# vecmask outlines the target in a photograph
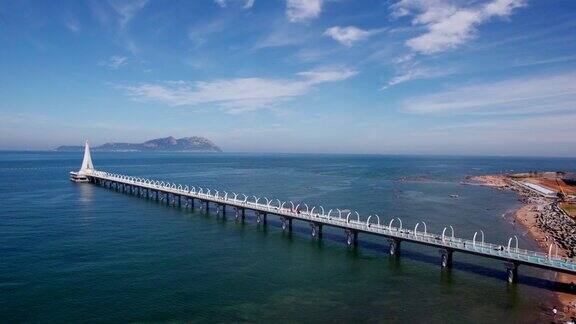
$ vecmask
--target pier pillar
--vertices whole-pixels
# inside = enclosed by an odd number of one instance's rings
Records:
[[[291,232],[292,228],[292,219],[290,218],[285,217],[281,217],[282,230],[285,231],[287,230]]]
[[[222,214],[224,218],[226,215],[226,206],[224,203],[222,206]]]
[[[346,230],[346,242],[348,246],[352,246],[357,247],[358,245],[358,232],[353,230]]]
[[[245,219],[245,213],[246,215],[245,210],[245,208],[242,208],[241,211],[241,218],[243,222]]]
[[[507,279],[508,283],[513,284],[518,282],[518,268],[519,264],[516,262],[506,262],[505,264],[507,271]]]
[[[266,213],[259,213],[260,216],[262,220],[262,224],[267,225],[268,223],[268,214]]]
[[[209,202],[207,199],[205,202],[205,209],[206,213],[209,213]]]
[[[149,199],[150,198],[149,194],[149,190],[150,189],[146,188],[146,198]]]
[[[399,257],[400,255],[401,240],[397,239],[390,239],[389,254],[394,257]]]
[[[156,190],[155,195],[155,199],[158,203],[159,199],[159,191]]]
[[[312,222],[311,221],[310,225],[312,229],[311,234],[313,238],[315,238],[322,239],[323,235],[322,230],[322,224],[319,224]]]
[[[170,204],[170,195],[167,191],[166,196],[166,202],[169,207]]]
[[[441,264],[442,268],[448,268],[446,269],[452,268],[453,258],[453,250],[449,249],[442,249],[440,250],[441,260]]]
[[[190,204],[192,211],[194,208],[194,198],[191,198],[190,200]]]
[[[179,195],[178,198],[178,207],[181,207],[181,197],[183,196]]]
[[[257,219],[256,219],[258,224],[262,223],[263,225],[267,225],[267,213],[257,212],[256,213]]]

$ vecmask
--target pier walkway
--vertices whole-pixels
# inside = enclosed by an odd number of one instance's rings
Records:
[[[277,199],[260,198],[255,196],[249,197],[242,194],[214,191],[209,189],[185,186],[96,170],[91,167],[72,173],[74,182],[79,176],[83,181],[96,184],[174,205],[194,208],[195,201],[200,203],[200,207],[208,212],[210,203],[217,208],[217,213],[225,215],[227,207],[233,209],[236,218],[244,219],[247,211],[252,211],[256,217],[257,222],[266,225],[268,216],[273,215],[280,218],[283,230],[291,231],[294,219],[310,224],[312,238],[322,239],[323,226],[329,226],[345,230],[347,245],[357,246],[359,233],[386,237],[389,241],[389,255],[399,256],[402,241],[439,248],[442,267],[448,268],[452,267],[452,257],[455,251],[505,261],[508,282],[516,282],[518,266],[523,265],[576,275],[576,260],[557,256],[557,248],[553,251],[551,245],[548,254],[518,248],[518,237],[511,237],[505,246],[484,242],[484,235],[482,231],[475,233],[472,240],[456,237],[453,226],[446,226],[441,234],[429,233],[425,222],[417,223],[414,227],[406,228],[399,217],[384,223],[377,214],[363,217],[356,212],[337,210],[325,210],[322,206],[310,208],[307,204],[297,205],[290,201],[284,202]],[[87,146],[88,160],[82,164],[92,166]]]

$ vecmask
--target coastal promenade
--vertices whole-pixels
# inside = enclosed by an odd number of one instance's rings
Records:
[[[211,206],[216,208],[216,214],[225,216],[228,208],[233,210],[236,219],[244,220],[247,212],[253,213],[257,223],[266,226],[269,215],[280,218],[283,230],[292,231],[294,220],[310,225],[311,236],[316,239],[322,239],[324,226],[328,226],[344,230],[347,244],[351,246],[357,246],[359,234],[385,237],[389,242],[389,254],[397,258],[400,254],[402,242],[424,245],[438,249],[440,253],[440,265],[445,268],[452,267],[453,253],[458,252],[504,261],[506,267],[508,283],[517,282],[519,265],[523,265],[570,274],[576,274],[576,260],[557,256],[557,248],[550,246],[548,254],[518,248],[518,237],[511,237],[506,244],[494,244],[485,242],[483,231],[476,232],[471,240],[457,237],[453,227],[449,225],[445,227],[441,234],[429,233],[425,222],[420,222],[409,228],[405,226],[400,218],[394,218],[388,221],[381,220],[377,214],[362,216],[357,212],[334,209],[327,210],[322,206],[314,207],[289,201],[253,196],[171,183],[100,171],[93,168],[87,144],[81,171],[71,173],[74,181],[90,183],[175,206],[194,209],[196,203],[208,213]]]

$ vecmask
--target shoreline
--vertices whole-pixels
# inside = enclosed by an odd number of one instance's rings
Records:
[[[528,234],[538,245],[544,253],[549,253],[552,242],[556,242],[557,251],[554,247],[550,253],[566,257],[574,257],[574,249],[570,243],[565,241],[565,233],[560,231],[565,224],[556,220],[566,216],[561,214],[553,202],[548,199],[536,195],[518,186],[505,175],[486,175],[478,176],[468,177],[464,183],[469,184],[481,185],[504,191],[513,191],[517,194],[522,205],[512,213],[513,223],[519,223],[526,229]],[[576,293],[574,284],[576,283],[576,276],[561,273],[557,273],[555,277],[556,285],[553,295],[560,306],[556,307],[559,312],[559,316],[554,320],[569,321],[576,316]],[[573,236],[573,234],[567,234]]]

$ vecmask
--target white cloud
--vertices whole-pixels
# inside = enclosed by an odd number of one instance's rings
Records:
[[[99,65],[104,66],[112,70],[116,70],[126,65],[127,63],[127,58],[122,56],[114,55],[115,56],[111,56],[108,60],[100,62]]]
[[[227,7],[228,3],[233,2],[242,2],[244,3],[243,8],[245,9],[249,9],[253,7],[255,0],[214,0],[214,2],[223,8]]]
[[[299,22],[309,20],[318,17],[320,13],[322,8],[323,0],[287,0],[286,14],[288,18],[291,22]]]
[[[109,3],[119,16],[118,20],[121,28],[124,29],[137,13],[147,5],[148,0],[110,0]]]
[[[71,31],[77,34],[81,31],[81,27],[79,21],[74,17],[70,15],[66,18],[64,23],[67,28]]]
[[[302,72],[297,73],[297,75],[305,77],[310,85],[322,83],[327,82],[339,81],[347,79],[357,74],[358,73],[354,70],[343,68],[332,68],[330,69],[319,69]]]
[[[434,94],[409,99],[403,103],[403,109],[408,112],[423,114],[472,114],[495,115],[542,114],[553,112],[576,111],[576,73],[572,72],[566,74],[537,76],[528,78],[524,77],[494,82],[465,86]]]
[[[304,95],[322,83],[340,81],[356,75],[356,71],[342,68],[336,69],[321,69],[302,72],[298,73],[299,78],[291,79],[241,78],[206,81],[189,82],[181,81],[156,84],[144,84],[119,87],[137,100],[158,102],[173,106],[196,106],[202,104],[216,104],[232,112],[246,111],[273,105],[279,102]]]
[[[402,0],[391,6],[393,17],[400,17],[412,15],[416,17],[411,21],[415,25],[423,25],[427,31],[423,34],[407,41],[406,45],[416,52],[427,54],[440,52],[454,48],[471,39],[475,36],[479,25],[495,17],[509,17],[515,9],[525,5],[525,0],[490,0],[479,5],[464,7],[456,6],[454,2],[446,0]]]
[[[399,74],[392,78],[386,85],[382,86],[380,90],[385,90],[392,86],[402,83],[410,81],[416,79],[421,79],[431,77],[434,75],[429,69],[423,68],[414,68]]]
[[[277,47],[301,45],[317,37],[317,34],[313,33],[308,29],[301,26],[298,26],[283,24],[276,26],[272,26],[269,33],[264,37],[256,41],[255,45],[253,47],[254,50],[258,50],[266,48]]]
[[[375,33],[374,31],[364,30],[353,26],[343,27],[336,26],[325,29],[324,35],[332,38],[343,45],[347,46],[351,46],[355,43],[366,39]]]

